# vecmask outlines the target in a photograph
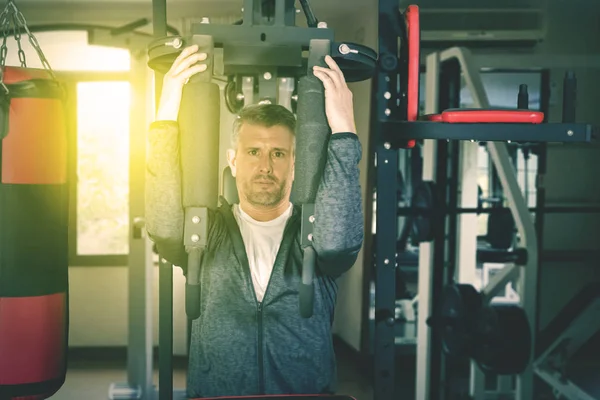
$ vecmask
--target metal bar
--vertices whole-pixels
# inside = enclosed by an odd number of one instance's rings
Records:
[[[146,63],[144,57],[132,57],[130,81],[131,85],[132,101],[129,144],[131,149],[129,164],[129,176],[131,177],[129,205],[131,226],[130,245],[128,261],[128,303],[127,364],[127,386],[135,392],[139,391],[142,399],[151,399],[152,387],[152,353],[153,337],[152,333],[153,321],[152,309],[153,299],[153,278],[152,245],[146,235],[140,234],[144,228],[144,221],[142,217],[144,213],[144,187],[145,155],[147,112],[145,94],[148,80]]]
[[[27,27],[31,33],[55,31],[93,31],[102,30],[109,31],[113,35],[118,35],[124,33],[134,33],[137,35],[151,39],[153,36],[149,34],[137,31],[137,32],[120,30],[124,27],[117,27],[117,28],[108,26],[92,24],[76,23],[57,23],[55,24],[36,24]],[[168,25],[167,28],[167,32],[177,36],[181,33],[175,28]],[[17,31],[23,34],[27,34],[24,27],[17,27]],[[149,24],[150,20],[146,23]]]
[[[448,216],[442,213],[438,213],[434,218],[433,231],[433,260],[431,274],[431,290],[430,294],[431,310],[431,315],[439,315],[441,306],[441,294],[443,291],[445,281],[446,251],[447,237],[449,236],[447,230],[447,220]],[[429,356],[429,375],[430,393],[431,399],[439,399],[443,398],[443,387],[442,382],[444,378],[443,363],[443,350],[439,328],[432,326],[430,329],[430,342],[431,350]],[[448,153],[449,143],[446,141],[438,141],[437,145],[436,164],[436,169],[437,197],[443,199],[447,199],[448,191]]]
[[[434,242],[425,242],[419,244],[418,290],[417,343],[415,400],[431,400],[430,393],[431,384],[430,375],[431,333],[427,321],[432,312],[432,281],[431,277],[434,254]],[[426,113],[437,113],[439,90],[439,53],[433,53],[427,57],[426,82]],[[425,140],[423,144],[423,156],[422,177],[424,181],[435,181],[436,177],[437,144],[436,140]]]
[[[166,0],[152,0],[153,12],[152,21],[153,29],[153,33],[154,37],[158,39],[167,35],[167,13]],[[155,87],[155,108],[159,107],[158,106],[158,101],[160,97],[162,90],[162,83],[163,79],[162,74],[155,71],[154,73],[155,79],[154,85]]]
[[[500,396],[510,397],[513,393],[512,382],[513,377],[510,375],[503,375],[497,377],[497,394]]]
[[[448,215],[442,212],[438,212],[434,215],[433,232],[434,253],[430,296],[432,315],[438,315],[442,304],[440,295],[446,282],[446,273],[453,268],[446,269],[447,263],[455,251],[456,226],[451,223],[456,220],[455,215]],[[436,197],[452,207],[456,207],[456,184],[452,189],[452,182],[448,176],[456,176],[458,152],[457,142],[439,141],[437,145],[436,164],[436,185],[437,193]],[[439,88],[438,109],[446,109],[459,107],[460,101],[460,66],[455,62],[451,60],[441,64],[441,72],[439,76]],[[430,395],[432,399],[444,398],[443,383],[446,379],[446,366],[441,339],[442,335],[434,325],[431,329],[431,350],[429,362],[430,386]]]
[[[167,36],[167,11],[166,0],[152,0],[153,11],[152,16],[153,34],[156,38]]]
[[[560,356],[565,358],[561,360],[565,364],[568,358],[574,354],[593,336],[600,330],[600,320],[597,315],[600,311],[600,299],[596,298],[580,314],[569,326],[543,353],[538,359],[534,361],[534,370],[537,375],[554,389],[568,399],[574,400],[587,399],[594,399],[571,381],[562,377],[561,371],[557,371],[550,359],[555,352],[560,352]],[[568,346],[563,345],[568,342]]]
[[[521,274],[519,288],[520,304],[527,316],[530,326],[534,324],[536,319],[535,313],[536,309],[535,303],[537,296],[538,247],[536,233],[534,224],[517,181],[516,175],[505,143],[489,142],[487,146],[490,157],[495,167],[514,219],[520,239],[520,246],[527,250],[528,257],[526,266],[520,269]],[[468,87],[472,94],[474,102],[478,108],[489,108],[489,103],[478,69],[470,62],[470,52],[466,49],[456,49],[450,49],[453,54],[461,63],[461,68]],[[533,373],[532,366],[528,365],[524,372],[517,377],[516,400],[524,400],[533,398]],[[535,347],[535,338],[533,336],[531,353],[532,357]],[[544,127],[553,126],[548,124],[538,125]],[[515,132],[521,133],[518,127]],[[489,124],[493,126],[497,124]]]
[[[159,265],[159,399],[169,399],[173,392],[173,293],[173,265],[160,258]]]
[[[519,277],[521,267],[513,264],[514,265],[508,265],[501,269],[499,273],[495,274],[487,285],[480,290],[481,294],[484,304],[489,304],[493,298],[497,296],[506,286],[507,283],[514,280]]]
[[[308,28],[292,26],[256,26],[246,25],[246,20],[243,25],[199,24],[192,24],[191,31],[191,35],[211,35],[214,39],[215,48],[223,47],[227,43],[235,43],[239,45],[285,46],[288,47],[299,46],[308,51],[311,39],[321,39],[334,41],[334,30],[327,28]],[[264,34],[265,40],[261,41],[261,34]]]
[[[396,296],[395,277],[395,260],[397,229],[397,218],[389,217],[395,214],[397,190],[396,186],[396,176],[398,168],[397,159],[397,150],[387,150],[380,146],[377,151],[377,183],[377,198],[376,221],[377,227],[376,242],[375,319],[375,337],[374,352],[376,365],[375,370],[375,400],[391,400],[396,398],[394,394],[395,358],[395,300]]]
[[[149,24],[151,22],[146,18],[142,18],[127,24],[123,25],[122,26],[110,29],[111,36],[112,35],[118,35],[132,32],[141,27],[143,27]]]
[[[597,400],[597,398],[584,391],[570,380],[557,377],[555,372],[547,371],[544,369],[537,369],[536,371],[537,375],[565,398],[569,400]]]
[[[373,90],[374,100],[371,107],[371,130],[373,134],[370,144],[375,153],[374,165],[375,171],[376,203],[376,239],[372,250],[376,253],[375,268],[375,326],[374,349],[374,400],[395,400],[395,329],[396,266],[396,240],[398,232],[398,218],[396,218],[397,196],[398,150],[389,148],[381,138],[381,120],[387,119],[397,108],[398,93],[397,89],[398,61],[391,68],[381,62],[373,81]],[[398,6],[396,0],[379,0],[378,5],[378,52],[380,59],[398,60],[398,36],[390,23],[398,15]]]
[[[439,102],[439,109],[451,109],[460,107],[460,67],[456,62],[443,63],[443,70],[440,84],[447,94],[444,98],[440,97]],[[450,172],[446,174],[448,182],[448,191],[447,202],[449,210],[458,208],[460,193],[459,186],[464,182],[459,177],[461,154],[461,148],[462,142],[450,142],[451,155],[449,154],[449,164]],[[448,231],[449,231],[447,247],[448,251],[447,278],[447,282],[454,282],[457,265],[457,254],[459,242],[457,213],[449,214],[441,212],[448,217]]]
[[[381,120],[384,140],[394,148],[402,148],[403,144],[407,139],[468,140],[483,142],[506,142],[510,141],[519,142],[592,142],[592,136],[596,134],[595,128],[586,124],[567,124],[559,123],[537,124],[489,123],[446,123],[423,121],[412,122]]]
[[[440,206],[436,206],[436,209],[417,207],[398,207],[398,215],[402,216],[415,215],[432,215],[437,212],[443,211],[442,212],[449,215],[464,214],[487,214],[504,213],[511,208],[506,207],[464,208],[458,208]],[[551,207],[539,208],[528,208],[529,212],[534,213],[557,214],[565,213],[574,214],[593,214],[600,213],[600,206],[565,207],[557,206],[549,206]]]
[[[173,369],[172,365],[173,343],[173,266],[159,255],[159,395],[158,399],[170,399],[173,395]],[[153,35],[158,38],[167,36],[167,11],[166,0],[153,0]],[[155,71],[155,107],[158,107],[158,102],[162,89],[162,75]]]
[[[254,0],[244,0],[243,15],[243,26],[249,26],[254,25]],[[194,26],[192,26],[192,33],[194,29]]]
[[[578,352],[578,350],[588,342],[590,338],[600,331],[600,318],[597,317],[600,312],[600,297],[596,296],[590,300],[587,305],[568,326],[536,360],[533,364],[537,368],[547,368],[549,363],[553,365],[555,364],[548,359],[558,353],[563,358],[565,363]]]
[[[546,189],[544,181],[547,171],[547,152],[548,144],[543,143],[538,145],[536,150],[537,158],[536,189],[536,208],[543,211],[535,213],[535,220],[536,232],[538,239],[538,250],[540,254],[538,261],[540,264],[545,261],[549,261],[545,258],[544,245],[544,238],[545,216],[543,210],[546,205]],[[548,123],[548,118],[550,107],[551,86],[550,71],[546,69],[542,71],[540,87],[540,108],[544,115],[544,123]],[[541,291],[538,291],[536,302],[536,317],[534,325],[531,328],[533,334],[537,336],[539,332],[542,299],[541,295]],[[541,287],[544,268],[539,264],[540,272],[538,275],[537,288]],[[538,380],[534,385],[534,395],[536,395],[539,384]]]
[[[440,58],[444,60],[453,58],[459,61],[467,87],[471,92],[476,104],[483,97],[487,104],[487,99],[484,87],[479,75],[475,75],[479,70],[474,70],[472,65],[470,65],[467,59],[469,53],[458,48],[451,48],[441,53]],[[478,367],[474,361],[471,361],[470,388],[471,392],[470,393],[475,400],[483,400],[485,397],[485,376],[482,370]],[[480,108],[485,107],[480,104],[479,105]]]

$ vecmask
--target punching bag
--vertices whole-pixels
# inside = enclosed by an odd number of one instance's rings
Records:
[[[0,86],[0,313],[0,399],[45,399],[57,392],[64,383],[66,375],[66,353],[68,345],[68,226],[67,149],[67,137],[62,90],[57,82],[49,78],[46,71],[26,68],[6,67],[4,71],[4,81],[9,91],[8,95]]]

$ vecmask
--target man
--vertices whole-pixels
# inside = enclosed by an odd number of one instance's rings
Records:
[[[234,126],[232,149],[227,151],[227,160],[235,177],[240,201],[235,205],[224,204],[216,210],[209,210],[209,235],[201,269],[201,316],[193,322],[188,377],[188,397],[238,396],[268,394],[314,394],[335,392],[336,366],[331,333],[337,290],[336,280],[354,264],[363,241],[363,219],[358,165],[362,150],[356,134],[351,93],[338,66],[328,57],[329,68],[315,67],[314,74],[324,83],[326,98],[326,113],[332,132],[328,147],[326,167],[316,197],[313,242],[317,257],[314,285],[314,312],[312,318],[304,319],[299,314],[298,286],[301,282],[302,252],[300,245],[300,208],[290,204],[290,193],[294,175],[295,117],[283,107],[275,105],[249,106],[242,111]],[[191,76],[206,69],[206,54],[199,54],[196,45],[183,50],[165,77],[156,121],[150,126],[147,168],[146,213],[147,229],[161,256],[174,264],[185,268],[187,256],[183,247],[183,220],[177,120],[183,86]]]

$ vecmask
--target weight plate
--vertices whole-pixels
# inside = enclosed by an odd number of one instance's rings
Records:
[[[529,364],[531,357],[531,345],[532,337],[530,325],[524,310],[516,305],[493,304],[482,310],[477,322],[477,332],[473,357],[481,369],[485,372],[500,375],[509,375],[520,374]]]
[[[475,326],[476,318],[482,306],[482,298],[478,291],[471,285],[461,284],[447,285],[443,294],[440,316],[441,318],[441,331],[443,348],[446,354],[457,357],[470,357],[472,353],[473,336],[475,333]]]
[[[491,247],[495,249],[507,249],[512,246],[515,233],[516,225],[510,209],[504,209],[491,213],[488,218],[487,231],[486,238]]]

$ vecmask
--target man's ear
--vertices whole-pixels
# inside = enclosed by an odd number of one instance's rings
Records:
[[[236,151],[233,149],[228,149],[227,152],[227,161],[231,171],[233,177],[236,177]]]

